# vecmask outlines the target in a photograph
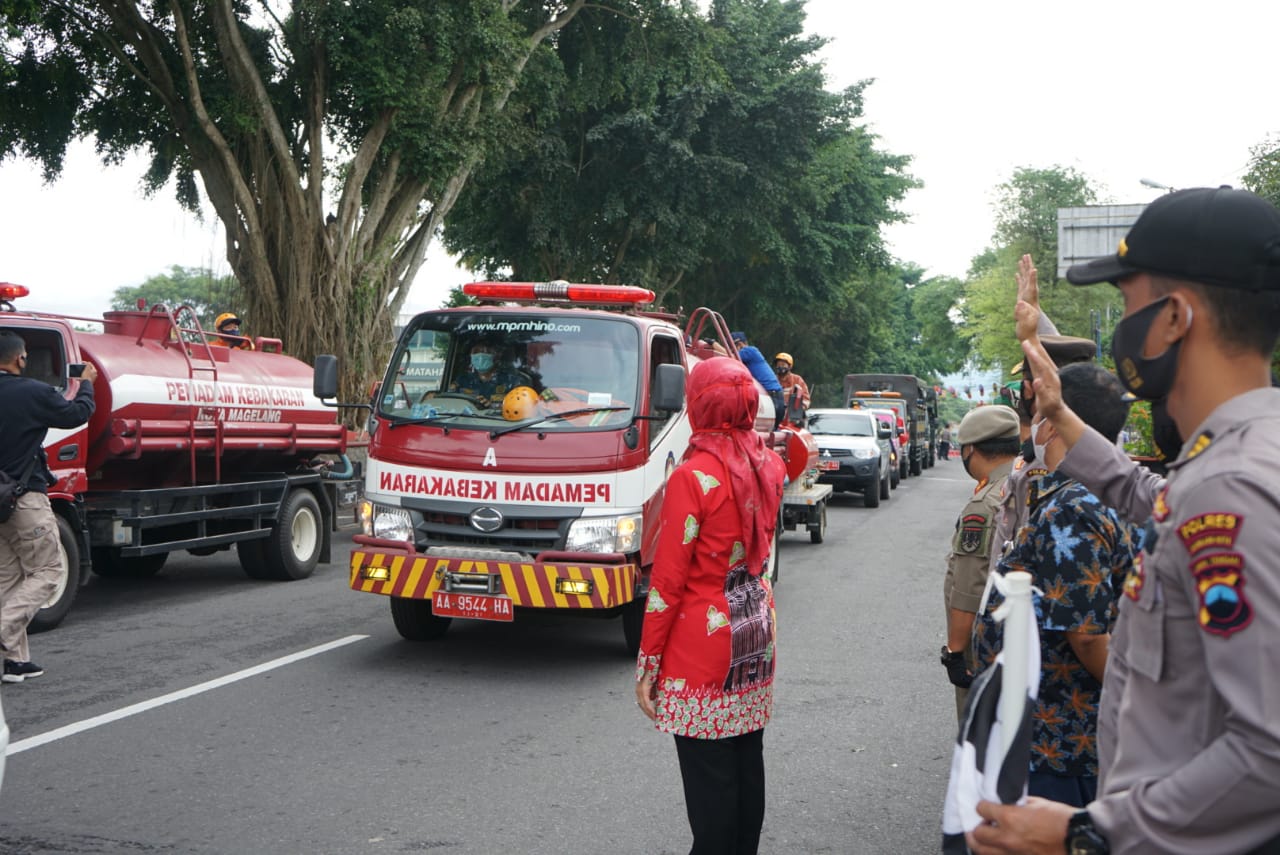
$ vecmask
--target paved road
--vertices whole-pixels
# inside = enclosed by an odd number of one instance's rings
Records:
[[[33,639],[33,655],[48,675],[2,690],[14,742],[0,799],[0,852],[22,855],[53,853],[343,853],[683,853],[689,843],[674,747],[644,721],[632,703],[633,664],[623,651],[620,622],[549,618],[499,625],[456,622],[443,642],[412,645],[394,633],[385,599],[347,591],[343,548],[339,560],[301,583],[247,581],[232,554],[177,560],[154,580],[121,584],[94,579],[63,628]],[[777,594],[780,631],[776,714],[765,735],[769,799],[761,852],[911,855],[935,851],[954,726],[952,694],[935,654],[941,642],[941,553],[970,485],[958,464],[948,462],[907,481],[877,510],[864,509],[857,495],[836,497],[826,543],[813,546],[802,532],[785,535]]]

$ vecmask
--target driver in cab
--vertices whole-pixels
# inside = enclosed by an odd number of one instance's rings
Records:
[[[470,349],[468,370],[459,376],[450,384],[449,391],[468,395],[477,399],[486,408],[503,399],[507,392],[518,386],[525,385],[525,381],[518,374],[506,367],[498,367],[498,349],[493,345],[483,342],[478,342]]]

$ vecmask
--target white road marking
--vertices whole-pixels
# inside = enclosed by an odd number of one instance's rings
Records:
[[[185,699],[352,643],[369,637],[369,635],[352,635],[276,659],[184,689],[132,705],[9,744],[7,752],[9,756],[150,710],[163,705]]]

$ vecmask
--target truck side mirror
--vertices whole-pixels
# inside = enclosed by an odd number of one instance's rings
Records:
[[[320,399],[331,399],[337,397],[338,381],[338,364],[336,356],[328,354],[317,355],[315,361],[313,383],[313,394]]]
[[[684,406],[686,373],[683,366],[678,364],[661,364],[656,367],[653,388],[651,392],[651,406],[654,411],[677,412]]]
[[[877,435],[879,439],[891,439],[893,435],[892,431],[887,427],[881,424],[878,429]]]

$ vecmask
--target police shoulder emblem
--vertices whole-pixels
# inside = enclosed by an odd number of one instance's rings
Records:
[[[1138,600],[1145,582],[1144,559],[1144,553],[1140,552],[1136,555],[1123,584],[1123,592],[1125,596],[1134,601]]]
[[[1244,556],[1234,551],[1207,555],[1195,561],[1191,569],[1195,578],[1200,606],[1198,613],[1199,622],[1203,629],[1212,634],[1227,637],[1247,627],[1252,619],[1252,609],[1244,594]]]
[[[1166,499],[1168,491],[1167,483],[1166,486],[1160,490],[1156,497],[1153,507],[1152,514],[1153,519],[1157,522],[1163,522],[1169,515],[1169,509]]]

